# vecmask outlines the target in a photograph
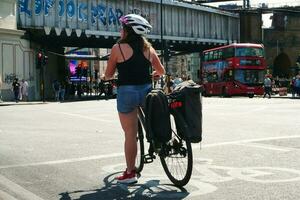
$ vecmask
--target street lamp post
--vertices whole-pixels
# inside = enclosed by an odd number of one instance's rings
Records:
[[[160,22],[161,26],[160,28],[161,30],[161,61],[163,61],[164,57],[164,49],[163,34],[163,13],[162,15],[163,9],[163,0],[161,0],[160,3],[160,18],[161,24]]]

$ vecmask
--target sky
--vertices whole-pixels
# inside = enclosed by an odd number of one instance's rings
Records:
[[[250,7],[262,7],[260,6],[264,3],[265,4],[270,8],[274,7],[291,6],[300,6],[300,0],[249,0],[250,2]],[[272,14],[263,14],[262,18],[263,22],[263,27],[266,28],[272,27],[271,26],[271,21],[270,16],[271,18]],[[243,5],[243,1],[242,0],[240,1],[230,1],[215,3],[209,3],[208,5],[212,6],[216,6],[216,7],[220,5],[231,4]]]

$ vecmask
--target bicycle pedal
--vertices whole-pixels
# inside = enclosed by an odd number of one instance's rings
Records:
[[[152,163],[155,158],[156,158],[155,155],[148,155],[150,154],[144,156],[144,162],[145,164]]]

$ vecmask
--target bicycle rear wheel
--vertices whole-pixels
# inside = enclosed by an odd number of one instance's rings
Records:
[[[181,114],[175,111],[175,112],[171,114],[170,119],[171,120],[172,136],[171,140],[165,144],[164,144],[160,155],[160,159],[164,170],[166,174],[173,184],[177,186],[181,187],[187,184],[191,178],[193,162],[193,157],[192,152],[191,143],[184,130],[185,129],[179,129],[176,127],[175,118],[177,123],[178,127],[184,127],[185,122]]]
[[[136,169],[136,172],[139,173],[143,170],[144,164],[144,135],[143,133],[144,131],[140,121],[138,121],[138,125],[137,142],[137,153],[135,165]]]

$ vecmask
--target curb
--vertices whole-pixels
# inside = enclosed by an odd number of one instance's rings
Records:
[[[23,105],[34,105],[47,104],[47,102],[17,102],[19,103],[13,102],[0,102],[0,106],[8,106]]]

